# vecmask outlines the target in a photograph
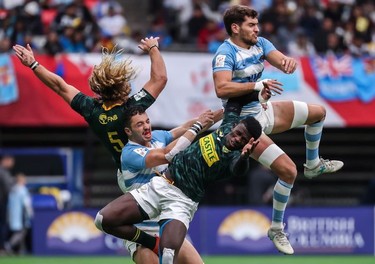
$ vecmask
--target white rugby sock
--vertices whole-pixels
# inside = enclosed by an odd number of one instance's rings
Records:
[[[305,134],[306,148],[306,166],[309,168],[314,168],[318,165],[319,161],[319,146],[322,134],[324,120],[319,122],[314,124],[308,125],[305,126],[305,131],[304,136]]]
[[[272,221],[271,228],[279,229],[283,229],[284,225],[283,226],[284,214],[290,194],[293,187],[293,185],[287,183],[279,179],[278,180],[275,185],[273,195],[273,202]]]

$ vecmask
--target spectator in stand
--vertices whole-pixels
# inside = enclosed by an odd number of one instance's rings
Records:
[[[326,54],[331,53],[338,55],[341,55],[348,52],[348,48],[346,46],[343,42],[343,38],[336,33],[334,32],[332,32],[328,34],[327,39],[327,49],[325,52]]]
[[[210,40],[208,44],[207,49],[209,53],[215,53],[220,45],[228,38],[227,31],[226,33],[225,27],[222,27],[214,36],[214,38]]]
[[[335,26],[337,26],[341,23],[343,15],[343,4],[338,1],[327,1],[327,5],[325,9],[323,11],[323,16],[326,18],[330,18],[335,24]]]
[[[159,38],[160,48],[162,49],[166,48],[171,45],[173,41],[172,37],[168,34],[167,27],[166,27],[164,19],[160,17],[156,17],[152,22],[149,31],[147,32],[147,36],[158,36]],[[138,42],[139,41],[134,39],[134,33],[133,31],[132,38],[132,39]]]
[[[52,30],[56,31],[59,35],[63,34],[65,28],[71,26],[81,23],[81,18],[77,16],[78,9],[77,11],[77,6],[72,3],[65,6],[62,6],[59,10],[54,19],[51,25],[51,30]]]
[[[2,0],[2,4],[5,9],[9,10],[13,9],[17,7],[19,7],[25,4],[26,1],[24,0]]]
[[[304,9],[304,11],[301,16],[298,23],[305,31],[308,36],[314,36],[316,33],[321,27],[321,22],[319,19],[320,15],[315,5],[311,4],[307,4]]]
[[[21,15],[21,20],[22,18],[27,26],[27,31],[31,33],[31,31],[33,35],[42,35],[46,32],[44,32],[44,28],[42,23],[40,13],[41,15],[41,8],[38,1],[33,1],[27,0],[28,3],[24,5]]]
[[[313,43],[317,53],[320,54],[324,54],[328,49],[328,35],[333,32],[335,30],[333,21],[329,18],[324,18],[321,25],[313,37]]]
[[[109,5],[108,8],[107,13],[105,14],[99,19],[98,24],[101,31],[101,35],[104,37],[108,37],[112,38],[119,37],[124,37],[129,34],[128,25],[127,26],[127,21],[124,16],[116,11],[115,6]]]
[[[60,45],[62,46],[64,52],[68,53],[85,52],[88,50],[83,46],[82,48],[82,43],[76,43],[76,35],[78,31],[73,27],[71,26],[66,26],[63,33],[59,38]]]
[[[199,32],[197,42],[198,50],[201,51],[207,52],[209,43],[215,39],[217,34],[221,30],[219,26],[216,22],[212,20],[208,20],[205,25]]]
[[[65,5],[61,7],[51,25],[51,29],[58,32],[59,36],[66,35],[65,31],[67,27],[71,27],[75,28],[78,32],[72,32],[72,36],[69,35],[68,40],[75,40],[72,42],[77,42],[73,36],[75,33],[79,34],[83,33],[84,46],[86,47],[88,51],[91,51],[97,41],[95,38],[97,36],[98,26],[95,19],[93,17],[87,7],[83,4],[81,0],[76,0],[71,3],[65,6]]]
[[[188,39],[188,31],[187,24],[192,15],[193,11],[193,0],[164,0],[164,7],[166,11],[166,19],[167,19],[166,23],[168,26],[168,32],[174,40],[181,42],[186,42]]]
[[[44,44],[43,51],[47,54],[53,56],[62,52],[63,51],[63,47],[59,41],[59,38],[57,32],[50,30],[47,34],[46,39],[45,46]]]
[[[293,57],[314,56],[316,53],[314,46],[310,41],[307,36],[303,29],[299,29],[297,33],[297,37],[294,41],[290,41],[287,46],[288,54]]]
[[[26,243],[25,239],[31,227],[31,221],[33,217],[33,210],[32,206],[31,197],[26,185],[26,177],[24,174],[20,173],[16,175],[16,183],[10,191],[9,195],[8,206],[8,210],[10,237],[5,246],[6,251],[10,253],[22,254],[26,253]]]
[[[123,8],[122,7],[117,1],[113,0],[98,0],[96,4],[93,7],[91,11],[91,12],[97,20],[101,20],[100,19],[108,14],[108,11],[110,7],[114,9],[115,11],[115,13],[120,14],[123,12]]]
[[[201,30],[205,27],[208,20],[205,16],[200,6],[201,5],[195,4],[194,7],[192,15],[187,24],[188,30],[188,36],[189,42],[196,43],[197,43],[198,36],[200,31]]]
[[[357,57],[366,56],[370,54],[367,45],[366,45],[362,36],[360,33],[356,33],[353,37],[351,42],[349,43],[348,48],[349,51],[352,56]]]
[[[362,37],[364,42],[368,43],[371,42],[374,31],[375,15],[373,15],[373,21],[371,21],[370,16],[370,15],[365,13],[364,8],[360,6],[353,6],[353,7],[349,20],[350,21],[354,24],[355,28],[355,32],[357,32],[358,36]],[[373,13],[375,9],[375,7],[374,6],[373,9]],[[369,9],[371,9],[370,6]]]
[[[11,51],[12,44],[11,41],[9,37],[3,37],[1,38],[0,39],[0,54],[12,52]]]
[[[3,254],[5,251],[5,243],[7,236],[8,231],[7,224],[7,210],[8,196],[11,188],[13,184],[13,179],[11,173],[12,168],[14,167],[15,161],[14,157],[9,155],[5,155],[0,158],[0,254]]]

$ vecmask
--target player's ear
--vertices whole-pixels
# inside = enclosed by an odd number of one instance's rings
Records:
[[[127,126],[126,128],[125,126],[124,131],[128,136],[131,136],[132,134],[131,128],[130,130]]]
[[[239,32],[239,28],[240,28],[238,24],[234,23],[233,24],[232,22],[231,27],[233,33],[238,33]]]

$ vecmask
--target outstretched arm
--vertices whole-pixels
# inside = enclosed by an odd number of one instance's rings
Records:
[[[291,74],[295,71],[297,67],[297,63],[295,59],[287,56],[277,50],[273,50],[267,55],[266,60],[273,66],[277,68],[287,74]]]
[[[13,46],[13,51],[14,49],[16,55],[19,59],[23,65],[31,68],[36,76],[47,86],[55,92],[65,100],[69,105],[76,94],[80,91],[73,86],[66,83],[61,77],[50,71],[41,65],[35,60],[33,52],[29,44],[25,47],[18,45]]]
[[[164,164],[169,163],[173,158],[176,154],[185,149],[192,143],[198,133],[206,126],[213,123],[213,111],[207,111],[198,117],[198,119],[191,125],[189,129],[186,129],[184,134],[169,144],[164,148],[157,149],[153,149],[149,151],[145,159],[146,168],[150,168]]]
[[[165,87],[167,80],[167,73],[165,64],[161,54],[159,50],[158,37],[155,38],[151,37],[147,38],[141,40],[141,42],[138,46],[139,48],[150,55],[151,63],[151,67],[150,80],[143,87],[156,99]]]
[[[209,122],[208,122],[204,125],[202,130],[199,132],[202,132],[208,129],[217,122],[223,119],[223,109],[220,109],[213,112],[210,109],[204,112],[199,116],[206,116],[209,118]],[[175,128],[170,131],[172,134],[173,139],[176,139],[183,135],[195,122],[199,120],[199,117],[196,117]]]
[[[232,81],[232,71],[216,71],[213,75],[215,90],[217,96],[222,99],[226,99],[241,96],[260,91],[266,86],[271,90],[279,94],[283,91],[282,87],[282,83],[278,82],[277,80],[273,80],[267,79],[256,82],[250,82],[238,83]]]

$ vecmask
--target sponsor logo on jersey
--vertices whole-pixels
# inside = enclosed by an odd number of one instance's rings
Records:
[[[215,148],[215,145],[214,140],[212,135],[211,134],[209,135],[204,137],[199,140],[199,142],[202,154],[204,159],[209,167],[211,167],[215,162],[219,161],[219,158]]]
[[[139,149],[134,149],[134,152],[143,157],[147,154],[147,148],[137,148]]]
[[[226,55],[218,55],[215,60],[215,67],[224,67],[224,66]]]
[[[103,113],[99,115],[99,122],[104,125],[110,122],[112,122],[118,120],[118,116],[116,114],[112,116],[108,116],[104,113]]]
[[[133,96],[135,100],[135,101],[139,101],[141,99],[146,96],[146,92],[141,90],[142,91],[137,92],[139,93],[134,94],[134,96]]]

